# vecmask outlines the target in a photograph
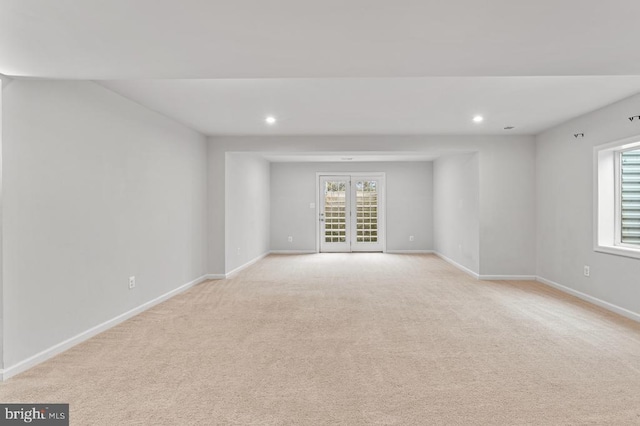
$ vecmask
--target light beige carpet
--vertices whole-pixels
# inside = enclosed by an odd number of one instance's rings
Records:
[[[474,280],[432,255],[325,254],[293,256],[270,256],[229,280],[206,282],[0,385],[1,402],[70,402],[72,425],[236,424],[354,425],[365,424],[480,424],[485,425],[640,424],[640,325],[533,282],[490,282]]]

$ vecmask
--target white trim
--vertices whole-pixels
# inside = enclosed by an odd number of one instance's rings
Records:
[[[318,253],[314,250],[272,250],[271,249],[270,254],[284,254],[288,255],[289,254],[293,255],[298,254],[314,254]]]
[[[565,286],[539,276],[537,276],[536,281],[576,297],[590,303],[635,321],[640,322],[640,314],[626,309],[616,305]]]
[[[37,365],[115,326],[182,292],[208,279],[206,274],[190,282],[183,285],[139,306],[91,328],[38,353],[11,366],[0,371],[1,379],[4,381]]]
[[[208,280],[219,280],[226,279],[226,275],[224,274],[208,274],[204,277]]]
[[[316,189],[316,197],[315,228],[316,226],[315,239],[316,253],[320,253],[320,238],[319,234],[320,230],[320,210],[321,206],[320,199],[320,173],[316,171],[316,177],[315,181]]]
[[[269,250],[242,265],[225,274],[226,279],[231,277],[231,276],[236,274],[252,265],[270,254]]]
[[[492,280],[527,281],[535,281],[538,277],[534,275],[481,275],[464,266],[449,258],[436,251],[429,251],[464,272],[479,280]]]
[[[468,274],[477,279],[479,279],[479,274],[466,267],[447,257],[436,251],[436,252],[433,253],[435,254],[442,259],[447,262],[464,272]]]
[[[319,248],[318,252],[338,252],[342,253],[351,252],[352,242],[352,224],[351,211],[352,213],[351,177],[348,173],[325,175],[317,174],[318,185],[317,200],[318,215],[315,217],[319,227],[319,231],[316,237],[317,242]],[[337,181],[345,184],[344,208],[345,220],[345,238],[344,242],[335,242],[329,243],[323,240],[319,233],[326,227],[326,217],[324,223],[320,225],[320,215],[323,215],[323,211],[325,207],[326,198],[324,196],[324,189],[328,181]]]
[[[614,171],[614,241],[614,245],[619,246],[622,240],[622,220],[621,216],[622,212],[622,176],[621,151],[613,151]],[[598,188],[599,191],[601,188]]]
[[[387,250],[386,253],[391,254],[433,254],[436,252],[433,250]]]
[[[479,280],[501,280],[522,281],[536,281],[537,276],[533,275],[479,275]]]
[[[387,253],[386,223],[386,172],[377,172],[375,173],[354,173],[350,174],[350,181],[359,179],[370,180],[376,180],[379,182],[378,201],[378,243],[358,243],[356,234],[357,232],[357,188],[354,181],[350,189],[351,200],[354,204],[350,207],[352,212],[351,219],[351,252],[378,252]]]
[[[386,235],[387,227],[386,202],[386,172],[316,172],[316,231],[315,235],[316,243],[316,252],[321,253],[320,224],[320,209],[322,204],[320,190],[320,179],[322,176],[341,177],[372,177],[381,179],[381,186],[380,197],[378,202],[379,214],[379,222],[378,235],[381,236],[382,253],[387,253],[387,239]],[[357,250],[354,252],[360,252]]]
[[[593,250],[597,252],[632,258],[640,258],[640,248],[620,244],[620,185],[620,175],[619,152],[636,149],[640,146],[640,134],[631,137],[593,147]]]
[[[381,172],[382,182],[379,201],[378,205],[382,218],[379,217],[379,221],[382,225],[382,252],[387,254],[387,211],[386,207],[387,203],[387,196],[386,187],[387,189],[386,180],[386,172]]]
[[[426,251],[434,254],[464,272],[479,280],[499,280],[522,281],[535,281],[537,277],[534,275],[481,275],[436,251]],[[396,251],[395,253],[406,252],[404,251]]]
[[[628,248],[625,246],[615,246],[597,245],[594,247],[594,251],[602,253],[632,258],[636,258],[636,259],[640,258],[640,249]]]

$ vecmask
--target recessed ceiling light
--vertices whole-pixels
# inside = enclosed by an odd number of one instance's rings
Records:
[[[276,118],[273,116],[268,116],[265,118],[265,122],[270,125],[272,125],[276,123]]]
[[[478,123],[482,122],[484,118],[482,116],[478,115],[477,115],[473,117],[473,122]]]

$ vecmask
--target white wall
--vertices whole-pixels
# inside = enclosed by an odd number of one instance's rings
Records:
[[[536,164],[537,170],[537,274],[543,278],[640,314],[640,260],[593,251],[593,220],[594,216],[593,195],[593,147],[599,145],[634,136],[640,137],[640,121],[630,122],[628,117],[640,114],[640,94],[589,114],[577,118],[540,134],[537,138]],[[583,265],[590,265],[590,278],[583,275]],[[573,133],[585,133],[585,138],[576,139]]]
[[[477,274],[480,274],[480,219],[479,157],[477,153],[442,156],[434,162],[434,212],[435,250],[440,254]]]
[[[316,184],[316,172],[386,172],[386,228],[387,250],[433,250],[433,227],[432,162],[364,162],[342,163],[310,162],[271,163],[271,192],[272,196],[271,213],[271,250],[291,250],[316,251],[316,233],[317,211],[310,208],[310,203],[317,203]],[[409,235],[413,235],[416,239],[409,243]],[[292,244],[287,241],[288,235],[293,237]]]
[[[15,80],[3,90],[3,136],[4,175],[3,184],[5,367],[9,367],[35,354],[206,274],[206,138],[199,134],[91,82],[37,81]],[[129,275],[136,275],[137,288],[128,290]]]
[[[2,141],[3,132],[2,127],[2,95],[3,89],[9,84],[10,79],[0,73],[0,369],[4,369],[4,341],[3,302],[3,257],[2,250],[3,242],[2,222],[3,210],[2,206],[3,202],[2,187],[2,180],[3,174],[2,163],[2,152],[3,148]]]
[[[480,274],[485,275],[535,275],[535,153],[534,137],[525,136],[375,136],[239,136],[209,137],[209,183],[210,217],[214,218],[209,229],[210,273],[224,273],[224,218],[224,207],[217,201],[224,198],[224,169],[224,152],[315,153],[319,152],[342,153],[367,152],[371,153],[398,152],[447,154],[478,152],[480,196]]]
[[[529,142],[493,144],[488,147],[479,147],[480,184],[480,275],[490,277],[494,275],[535,277],[536,259],[535,237],[536,233],[535,162],[535,148],[534,139],[530,137]]]
[[[3,88],[7,86],[13,79],[9,77],[2,74],[0,74],[0,79],[1,85]]]
[[[226,157],[225,177],[226,189],[226,221],[225,225],[226,257],[225,269],[227,273],[269,252],[270,210],[270,171],[269,162],[259,156],[248,154],[242,154],[228,153]]]
[[[216,144],[209,142],[207,148],[207,250],[208,254],[207,263],[207,272],[211,274],[224,276],[227,271],[225,266],[226,262],[226,244],[225,240],[226,228],[225,229],[226,215],[225,201],[226,195],[226,174],[225,170],[226,164],[226,151]]]

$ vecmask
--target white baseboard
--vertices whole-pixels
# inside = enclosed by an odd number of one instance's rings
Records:
[[[433,254],[435,250],[387,250],[386,253],[391,254]]]
[[[206,276],[205,274],[205,279],[210,280],[221,280],[226,278],[226,275],[224,274],[207,274]]]
[[[268,252],[266,252],[225,274],[207,274],[205,277],[210,280],[219,280],[229,278],[244,269],[248,267],[267,256],[271,254],[282,255],[290,255],[313,254],[318,253],[314,250],[271,250]]]
[[[55,345],[11,366],[0,371],[0,380],[4,381],[37,365],[69,349],[74,346],[87,340],[109,329],[178,294],[206,280],[207,276],[205,275],[181,286],[137,307],[89,329],[77,335]]]
[[[600,299],[581,292],[544,278],[537,275],[536,280],[541,283],[549,286],[593,304],[610,311],[618,314],[635,321],[640,322],[640,314],[626,309]]]
[[[272,250],[271,249],[270,254],[315,254],[318,253],[314,250]]]
[[[434,252],[437,256],[464,272],[468,274],[477,279],[479,279],[479,274],[464,266],[445,256],[438,252]]]
[[[227,273],[225,275],[226,278],[230,278],[232,276],[252,265],[270,254],[270,252],[266,252],[251,260]]]
[[[442,259],[464,272],[479,280],[501,280],[524,281],[536,281],[537,276],[533,275],[481,275],[460,264],[436,251],[433,251],[433,253]]]
[[[433,254],[435,250],[388,250],[384,253],[393,254]],[[315,254],[319,252],[312,250],[271,250],[269,254]]]
[[[523,281],[536,281],[537,276],[533,275],[479,275],[479,280],[502,280]]]

